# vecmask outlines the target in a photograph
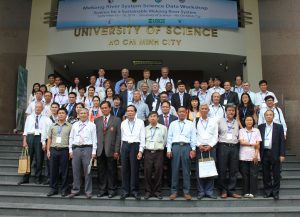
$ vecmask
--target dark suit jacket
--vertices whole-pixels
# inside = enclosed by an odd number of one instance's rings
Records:
[[[156,96],[152,93],[150,93],[146,98],[145,103],[148,105],[149,111],[152,111],[153,107],[152,109],[152,104],[153,104],[155,97],[157,99],[157,103],[159,103],[159,96],[160,95]]]
[[[271,149],[272,153],[274,159],[279,159],[280,156],[285,156],[285,142],[283,126],[279,124],[275,123],[273,123],[272,141],[272,145]],[[262,140],[260,147],[260,153],[261,159],[263,159],[264,145],[265,132],[266,124],[262,124],[258,126],[258,130],[259,129],[261,134]]]
[[[104,117],[102,116],[98,118],[96,118],[94,122],[96,126],[97,136],[97,156],[101,155],[103,150],[103,146],[105,149],[105,153],[107,157],[112,157],[115,152],[119,153],[120,151],[121,137],[121,128],[120,130],[121,124],[121,119],[117,117],[110,115],[107,125],[107,129],[105,134],[103,130],[103,125]]]
[[[236,105],[240,104],[239,103],[239,101],[238,94],[236,92],[230,91],[230,92],[227,98],[227,103],[232,103]],[[225,95],[225,93],[221,95],[220,102],[221,105],[224,105]]]
[[[120,98],[122,99],[121,106],[123,108],[126,110],[127,106],[128,95],[128,91],[127,90],[123,92],[120,92]]]
[[[181,106],[179,93],[176,93],[172,95],[171,100],[171,104],[176,110],[177,111],[180,106]],[[183,98],[183,106],[186,108],[188,108],[190,104],[190,95],[188,93],[184,93]]]
[[[158,123],[159,123],[165,126],[165,122],[163,114],[159,115],[159,118]],[[170,125],[173,121],[174,121],[178,119],[177,117],[173,115],[169,115],[169,127]]]
[[[74,104],[72,109],[70,113],[70,115],[68,109],[69,103],[68,103],[64,105],[63,104],[63,108],[67,109],[68,113],[67,112],[68,117],[69,117],[73,116],[75,109],[75,104]],[[69,115],[68,116],[68,114],[69,114]]]

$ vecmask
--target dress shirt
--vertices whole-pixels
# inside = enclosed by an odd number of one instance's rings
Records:
[[[133,97],[134,91],[132,90],[127,90],[127,106],[132,105],[134,101]]]
[[[77,146],[84,145],[92,145],[92,154],[96,154],[97,145],[96,126],[95,124],[87,120],[87,121],[84,122],[80,121],[76,122],[73,124],[69,139],[69,153],[71,153],[73,152],[72,147],[73,145]]]
[[[103,87],[98,87],[98,92],[95,93],[95,96],[99,96],[100,100],[100,103],[104,101],[106,97],[106,92],[105,94],[106,89]]]
[[[273,122],[276,123],[281,124],[283,127],[285,136],[287,133],[287,126],[283,114],[282,110],[278,107],[274,108],[276,107],[271,108],[265,107],[261,109],[259,113],[258,125],[266,123],[266,121],[264,115],[265,112],[270,109],[271,110],[274,112],[274,117]]]
[[[136,117],[144,121],[146,120],[149,114],[149,109],[147,105],[148,104],[146,104],[140,100],[141,101],[135,102],[133,102],[133,104],[136,108],[137,110]]]
[[[84,102],[83,102],[85,106],[85,108],[89,109],[93,107],[93,97],[89,98],[90,97],[86,97]]]
[[[57,122],[53,124],[52,124],[49,129],[48,132],[48,138],[51,138],[52,144],[51,142],[50,147],[64,148],[68,148],[69,146],[69,136],[72,128],[72,124],[66,122],[61,125]],[[60,140],[56,139],[60,137],[61,138]]]
[[[104,87],[104,83],[107,79],[104,77],[98,77],[96,81],[96,84],[94,84],[98,87]]]
[[[210,100],[213,93],[218,92],[221,96],[224,92],[225,94],[225,89],[224,89],[220,87],[215,87],[215,86],[211,88],[207,91],[209,91],[209,94]]]
[[[245,128],[243,128],[239,130],[239,141],[245,141],[252,145],[262,141],[260,132],[257,128],[253,128],[249,131]],[[253,161],[253,158],[255,154],[255,147],[253,146],[245,146],[241,145],[240,148],[239,159],[242,161]],[[260,157],[258,153],[258,158],[260,162]]]
[[[78,97],[79,94],[79,88],[77,87],[72,87],[72,85],[69,89],[69,93],[73,92],[77,94]]]
[[[181,121],[179,120],[175,120],[177,121],[173,121],[169,126],[168,136],[167,143],[167,151],[170,152],[171,152],[172,144],[175,143],[189,143],[193,151],[194,149],[195,151],[197,145],[196,132],[195,124],[192,122],[188,120]]]
[[[96,86],[94,86],[95,88],[94,96],[98,96],[98,94],[101,89],[100,87]],[[91,85],[88,85],[86,88],[85,96],[87,97],[88,95],[88,90]]]
[[[129,119],[124,120],[121,124],[121,140],[130,143],[140,143],[140,146],[139,151],[143,152],[143,148],[145,147],[145,129],[144,122],[141,120],[136,118],[132,121],[127,120]]]
[[[82,96],[78,95],[76,101],[76,103],[86,103],[84,101],[86,97],[84,96],[80,97]]]
[[[173,115],[177,117],[178,117],[177,113],[175,108],[171,105],[169,114]],[[160,103],[158,110],[157,111],[158,115],[159,115],[163,114],[161,106],[161,105]]]
[[[204,91],[201,90],[198,96],[198,97],[200,101],[200,105],[206,103],[209,105],[211,101],[210,94],[209,96],[209,92],[208,90]]]
[[[175,92],[175,86],[173,81],[174,80],[168,77],[166,78],[161,77],[157,79],[156,78],[156,82],[160,83],[159,84],[159,91],[160,93],[167,90],[166,89],[166,87],[165,89],[167,83],[170,82],[172,83],[172,91]]]
[[[51,88],[55,86],[54,84],[47,83],[46,86],[47,87],[47,91],[51,92]]]
[[[40,114],[39,116],[38,114],[38,129],[35,129],[36,117],[36,113],[35,115],[34,113],[28,116],[27,117],[25,123],[23,135],[26,136],[29,134],[41,135],[41,143],[44,145],[47,138],[47,132],[49,128],[49,125],[52,123],[50,119],[46,116]]]
[[[231,88],[231,91],[236,92],[238,94],[242,94],[244,92],[242,84],[241,86],[239,86],[235,85],[235,86]]]
[[[141,93],[141,99],[144,103],[145,102],[147,97],[150,93],[144,94],[142,91]]]
[[[33,103],[36,99],[35,93],[34,95],[30,94],[28,101],[28,106],[32,101]]]
[[[42,114],[48,117],[52,116],[50,115],[52,114],[50,108],[51,110],[51,106],[52,102],[51,102],[47,104],[45,102],[44,107],[44,108],[42,112]]]
[[[51,93],[52,91],[52,97],[54,97],[54,95],[59,93],[59,88],[57,86],[53,86],[50,91]],[[65,92],[65,93],[63,94],[68,95],[68,91],[66,87]]]
[[[269,126],[266,122],[265,134],[263,140],[264,138],[264,149],[271,149],[272,147],[272,142],[273,126],[273,121]]]
[[[35,111],[36,101],[34,101],[30,103],[27,108],[25,113],[28,115],[30,115],[34,113],[35,113]],[[43,101],[39,101],[43,103],[44,106],[44,102]]]
[[[218,140],[218,127],[217,120],[214,118],[208,118],[205,120],[204,120],[201,118],[200,118],[197,125],[197,144],[198,148],[200,145],[209,145],[210,147],[214,147],[216,144]]]
[[[248,93],[250,97],[253,104],[256,105],[256,94],[254,92],[250,91],[244,93]],[[238,93],[239,101],[241,104],[241,97],[244,92],[240,93]]]
[[[145,136],[146,140],[145,143],[145,147],[142,148],[145,150],[164,150],[167,140],[167,129],[164,125],[157,123],[156,127],[152,127],[150,123],[145,129]]]
[[[201,89],[196,90],[195,88],[194,88],[190,90],[189,93],[191,96],[199,96]]]
[[[232,122],[227,122],[229,121],[225,118],[223,118],[219,120],[219,142],[225,143],[236,144],[238,143],[239,128],[238,123],[234,118]]]
[[[122,83],[126,83],[126,79],[121,79],[123,80],[119,80],[115,85],[115,94],[120,94],[120,86]]]
[[[57,102],[60,106],[61,107],[66,104],[68,103],[68,96],[67,94],[63,94],[63,95],[59,93],[58,94],[57,93],[53,99],[53,102]]]
[[[260,91],[261,92],[256,93],[255,104],[255,105],[260,106],[260,109],[264,107],[268,107],[267,106],[264,99],[265,99],[266,96],[270,96],[269,95],[274,97],[274,103],[278,103],[278,101],[274,93],[270,91],[267,91],[264,93]]]
[[[209,110],[208,117],[212,118],[216,118],[220,119],[226,117],[225,108],[225,107],[220,104],[217,106],[216,106],[213,104],[209,106]]]

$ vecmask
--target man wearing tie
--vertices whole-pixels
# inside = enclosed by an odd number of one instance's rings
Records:
[[[264,114],[265,119],[266,123],[259,125],[258,128],[260,131],[262,138],[262,143],[260,147],[260,156],[262,160],[263,177],[264,191],[264,197],[267,198],[273,196],[274,200],[279,200],[280,178],[280,165],[285,159],[285,147],[284,130],[282,125],[273,122],[274,116],[274,112],[271,110],[267,110]]]
[[[73,117],[73,113],[75,109],[75,105],[77,96],[77,94],[73,92],[70,92],[68,96],[68,103],[63,106],[65,109],[66,107],[67,113],[67,118],[71,117],[72,115]]]
[[[108,101],[103,101],[100,106],[103,115],[99,118],[95,119],[94,124],[95,123],[97,131],[97,158],[98,180],[99,192],[97,197],[102,197],[108,194],[108,198],[112,198],[116,193],[117,188],[116,184],[117,174],[117,161],[119,158],[120,149],[121,133],[120,127],[121,125],[121,118],[117,117],[110,114],[111,110],[111,105]]]
[[[189,105],[190,101],[190,95],[187,93],[185,93],[186,87],[184,82],[180,81],[177,84],[178,89],[178,93],[173,94],[171,99],[171,103],[172,105],[176,110],[177,111],[179,107],[185,107],[187,109]]]
[[[96,81],[96,86],[102,88],[104,88],[104,83],[107,79],[103,76],[105,76],[105,70],[102,68],[101,68],[98,70],[98,74],[99,76]]]

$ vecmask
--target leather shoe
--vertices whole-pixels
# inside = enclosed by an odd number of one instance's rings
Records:
[[[155,193],[154,196],[160,200],[164,199],[163,198],[162,194],[160,193]]]
[[[175,200],[177,196],[177,194],[173,193],[175,194],[172,194],[169,196],[170,200]]]
[[[222,200],[223,199],[227,199],[228,196],[226,192],[223,192],[221,195]]]
[[[50,191],[47,195],[47,197],[54,196],[52,195],[57,195],[59,193],[56,191]]]
[[[217,199],[217,195],[216,197],[213,193],[212,195],[206,195],[207,198],[213,199]]]
[[[273,196],[274,200],[279,200],[279,195],[278,194]]]
[[[86,194],[86,198],[89,199],[93,198],[92,197],[92,194]]]
[[[68,195],[67,192],[62,192],[61,195],[62,197],[66,197]]]
[[[263,197],[266,198],[272,197],[271,196],[271,194],[269,194],[265,193]]]
[[[107,194],[104,192],[99,192],[97,195],[97,197],[103,197]]]
[[[234,193],[230,196],[237,199],[241,199],[242,198],[241,195]]]
[[[67,196],[70,198],[70,199],[75,197],[76,196],[80,195],[77,193],[72,193]]]
[[[18,182],[17,185],[28,184],[30,182],[27,180],[22,180]]]
[[[189,194],[184,194],[185,201],[186,200],[191,200],[192,198],[193,197]]]
[[[148,192],[146,192],[144,198],[146,200],[148,200],[151,196],[152,195]]]
[[[43,185],[49,185],[50,184],[50,180],[48,179],[46,179],[43,183]]]
[[[37,184],[42,184],[41,180],[39,178],[35,178],[34,183]]]
[[[197,194],[197,199],[200,200],[202,200],[204,197],[204,195],[200,194],[198,196]]]
[[[139,193],[134,193],[132,196],[137,200],[141,200],[141,197]]]
[[[128,196],[129,198],[129,195],[125,193],[123,193],[122,195],[121,193],[120,199],[123,200],[125,200]]]

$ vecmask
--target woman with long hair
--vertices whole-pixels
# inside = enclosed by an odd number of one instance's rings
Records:
[[[70,88],[69,89],[69,93],[72,92],[76,93],[78,97],[79,93],[80,82],[79,77],[74,77],[74,82]]]
[[[32,87],[32,89],[28,102],[29,105],[30,103],[35,101],[36,100],[35,95],[36,92],[39,91],[41,86],[40,83],[34,83]]]
[[[192,96],[191,99],[188,111],[187,119],[195,123],[195,126],[197,126],[198,121],[201,116],[200,109],[200,101],[198,97],[196,96]]]
[[[78,121],[80,120],[79,117],[79,113],[80,109],[84,108],[84,103],[80,102],[75,104],[75,109],[72,116],[69,117],[68,120],[69,123],[73,124]]]
[[[257,118],[255,105],[252,102],[250,95],[247,93],[243,93],[241,96],[241,103],[238,105],[237,110],[237,120],[240,128],[244,128],[245,126],[245,120],[246,116],[251,116],[254,118],[255,122],[257,122]]]
[[[93,99],[93,106],[94,107],[90,108],[89,113],[89,120],[92,122],[94,122],[95,119],[102,116],[102,113],[100,107],[100,98],[98,96],[94,96]]]
[[[115,93],[114,95],[114,91],[113,88],[109,87],[110,88],[107,88],[105,92],[106,94],[105,101],[111,102],[110,103],[113,107],[113,100]]]

